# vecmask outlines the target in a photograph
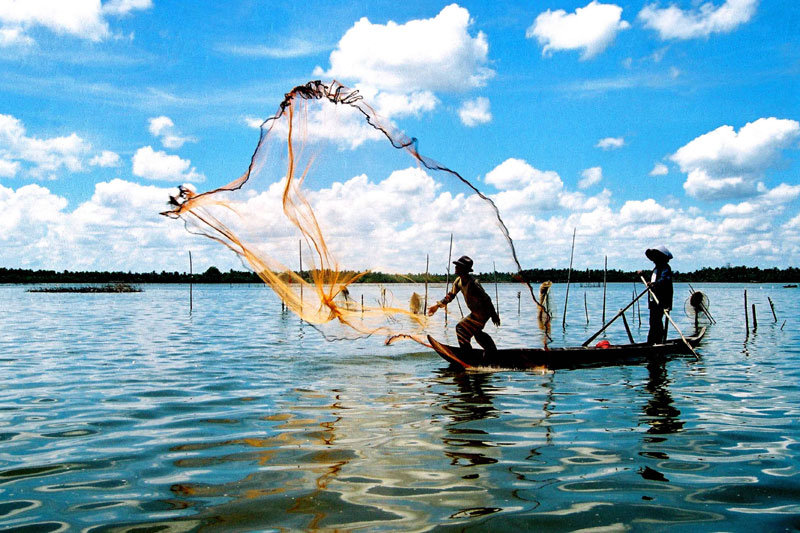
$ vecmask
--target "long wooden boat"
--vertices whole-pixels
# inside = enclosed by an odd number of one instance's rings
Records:
[[[642,343],[619,345],[575,347],[500,349],[488,360],[484,358],[483,350],[479,349],[463,350],[459,347],[442,344],[429,335],[428,340],[432,348],[444,359],[453,365],[468,369],[473,368],[487,367],[513,369],[531,369],[536,368],[559,369],[594,366],[643,363],[653,358],[671,355],[689,354],[692,352],[681,339],[671,339],[662,344],[653,345]],[[693,348],[699,344],[705,333],[705,328],[701,328],[696,334],[685,338]]]

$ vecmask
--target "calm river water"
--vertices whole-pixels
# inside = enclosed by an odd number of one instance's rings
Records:
[[[775,531],[800,529],[800,325],[797,291],[776,285],[693,284],[708,295],[715,320],[699,350],[701,359],[678,357],[661,364],[588,368],[553,372],[456,372],[430,350],[407,341],[386,348],[381,337],[329,343],[294,315],[283,314],[276,296],[262,286],[195,286],[193,313],[188,312],[188,286],[146,286],[137,294],[30,294],[25,286],[0,286],[0,528],[4,531],[510,531],[624,531]],[[578,345],[601,326],[603,288],[571,286],[566,328],[561,328],[565,285],[554,285],[553,346]],[[529,297],[514,284],[499,287],[502,327],[486,327],[501,347],[541,345]],[[631,300],[633,284],[612,284],[608,290],[607,317]],[[693,329],[682,309],[689,287],[677,283],[675,316],[686,333]],[[453,314],[447,331],[440,311],[429,328],[437,338],[453,343]],[[756,332],[745,330],[743,290],[759,312]],[[401,306],[418,286],[389,286],[390,296]],[[379,286],[356,286],[350,295],[375,303]],[[639,327],[638,315],[627,317],[637,340],[646,337],[646,309]],[[627,341],[621,320],[608,331],[611,342]],[[445,288],[434,286],[431,297],[440,298]],[[773,319],[767,298],[774,302],[778,321]]]

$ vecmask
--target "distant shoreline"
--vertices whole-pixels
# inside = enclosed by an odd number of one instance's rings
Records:
[[[185,272],[135,273],[131,272],[65,271],[0,268],[0,284],[86,283],[154,283],[190,283],[203,284],[264,283],[255,273],[243,271],[222,272],[214,266],[204,272],[191,275]],[[549,281],[556,283],[570,282],[577,284],[602,284],[604,277],[607,282],[632,282],[638,279],[635,271],[608,270],[604,275],[604,270],[590,269],[569,271],[565,269],[525,269],[521,274],[502,272],[476,274],[484,283],[496,281],[500,283],[527,281],[534,283]],[[784,269],[737,266],[733,267],[705,268],[690,272],[674,271],[675,282],[745,282],[768,283],[800,283],[800,268],[791,267]],[[389,274],[378,272],[369,272],[359,279],[358,283],[424,283],[426,279],[430,283],[446,282],[447,274]],[[303,279],[310,280],[309,271],[302,271]],[[455,277],[451,272],[449,279]]]

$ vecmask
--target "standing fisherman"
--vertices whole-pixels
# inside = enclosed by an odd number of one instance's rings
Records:
[[[484,350],[484,357],[490,357],[497,350],[493,339],[482,330],[490,318],[497,327],[501,323],[491,299],[476,279],[470,275],[473,264],[472,258],[463,256],[454,262],[456,278],[451,289],[442,300],[429,307],[428,312],[429,316],[433,315],[438,309],[447,305],[461,292],[470,311],[469,315],[461,320],[455,328],[459,345],[462,349],[472,349],[470,341],[472,336]]]
[[[645,255],[655,264],[648,286],[659,301],[658,305],[649,294],[649,308],[650,314],[648,340],[648,344],[662,344],[665,340],[664,311],[670,311],[672,307],[673,293],[672,270],[668,263],[673,256],[664,245],[646,250]]]

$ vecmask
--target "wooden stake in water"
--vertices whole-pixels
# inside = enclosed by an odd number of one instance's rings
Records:
[[[571,271],[573,262],[574,252],[574,246],[575,240],[576,228],[574,228],[572,242],[572,246],[568,274],[566,291],[564,311],[562,319],[562,328],[565,328],[566,324],[567,307],[569,291],[570,283]]]
[[[753,332],[755,333],[757,329],[757,324],[756,307],[754,303],[752,305],[753,326]]]
[[[606,311],[606,305],[607,283],[607,256],[605,256],[604,261],[604,268],[603,291],[603,295],[602,318],[602,322],[605,323]],[[624,314],[623,317],[624,319]]]
[[[748,315],[747,298],[747,292],[748,291],[744,290],[744,311],[745,317],[746,333],[746,337],[749,337],[749,319]]]
[[[302,315],[303,307],[303,272],[302,249],[302,240],[298,240],[299,250],[299,266],[300,288],[300,310]]]
[[[588,311],[587,296],[585,291],[584,293],[584,303],[586,318],[586,323],[588,326],[589,322],[589,316]]]
[[[776,324],[777,322],[777,317],[775,311],[774,305],[770,297],[768,297],[768,301],[773,315],[774,321]]]
[[[520,315],[521,311],[521,293],[519,290],[517,294],[518,302],[518,316]]]
[[[192,259],[192,255],[190,250],[189,252],[190,274],[189,282],[190,290],[190,313],[192,312],[193,304],[193,291],[192,278],[193,274]]]
[[[496,312],[498,317],[500,316],[499,297],[498,288],[497,275],[496,264],[493,260],[494,275],[495,289],[496,295],[495,302]]]
[[[425,284],[425,288],[424,305],[423,309],[427,310],[428,306],[428,286],[429,264],[429,254],[426,254],[426,261]]]

